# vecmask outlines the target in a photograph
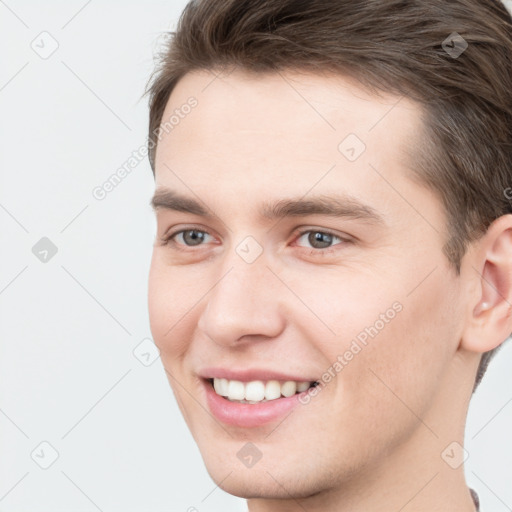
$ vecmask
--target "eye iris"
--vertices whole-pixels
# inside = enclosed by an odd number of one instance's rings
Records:
[[[199,245],[199,244],[204,238],[205,233],[201,232],[197,230],[188,230],[183,232],[183,238],[186,244],[189,245]],[[193,235],[189,237],[186,235],[190,234],[191,232]]]
[[[324,248],[329,246],[332,242],[332,235],[328,234],[329,233],[315,232],[311,232],[308,237],[308,242],[315,248]],[[322,247],[316,247],[315,244],[317,243],[320,242],[321,246]],[[324,239],[327,238],[327,240]]]

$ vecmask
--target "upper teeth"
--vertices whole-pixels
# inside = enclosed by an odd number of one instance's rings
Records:
[[[294,395],[297,392],[302,392],[306,390],[310,387],[311,383],[304,381],[300,382],[292,381],[280,382],[276,380],[272,380],[265,382],[257,380],[245,383],[237,380],[230,380],[223,378],[214,378],[213,381],[214,388],[217,394],[226,397],[230,400],[243,401],[247,401],[252,403],[276,399],[282,396],[287,397]]]

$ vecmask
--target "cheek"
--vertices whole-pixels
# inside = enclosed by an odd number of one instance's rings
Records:
[[[352,409],[362,422],[364,418],[379,417],[383,423],[395,422],[405,430],[417,421],[411,411],[423,418],[433,401],[458,344],[459,319],[452,286],[448,279],[439,274],[409,295],[405,294],[391,295],[385,300],[381,309],[374,310],[373,318],[366,317],[365,321],[373,325],[372,331],[365,326],[352,326],[351,334],[358,331],[368,333],[367,343],[343,371],[342,387],[352,405]],[[379,330],[376,320],[393,298],[397,297],[402,309]]]
[[[402,408],[408,413],[397,396],[413,407],[424,410],[437,388],[443,373],[458,345],[458,337],[461,320],[455,284],[441,264],[437,272],[415,289],[420,279],[416,269],[395,266],[394,274],[343,271],[318,273],[315,279],[300,279],[289,272],[287,281],[296,293],[315,315],[304,309],[303,314],[294,316],[294,322],[300,322],[302,331],[315,345],[326,364],[324,371],[335,376],[335,387],[339,389],[341,405],[349,403],[363,415],[386,408],[385,415]]]
[[[203,293],[197,288],[197,282],[194,277],[176,267],[172,267],[164,262],[162,256],[156,248],[152,258],[148,282],[148,307],[150,327],[154,341],[164,358],[170,355],[177,357],[186,351],[186,341],[192,335],[186,330],[190,328],[190,322],[186,322]]]
[[[170,326],[166,320],[170,311],[172,311],[172,305],[167,303],[167,288],[168,286],[163,277],[163,270],[158,261],[155,250],[153,253],[148,280],[148,307],[150,326],[153,338],[159,348],[166,331]]]
[[[397,309],[402,309],[398,300],[401,296],[400,287],[392,278],[388,280],[380,272],[380,277],[371,269],[362,269],[353,267],[340,266],[336,268],[318,268],[307,273],[289,269],[280,274],[297,298],[293,297],[288,291],[283,289],[282,293],[286,298],[288,309],[292,314],[291,322],[299,324],[305,335],[304,339],[311,340],[333,363],[339,354],[349,349],[353,340],[357,338],[362,341],[371,339],[370,333],[385,331],[394,318],[398,316]]]

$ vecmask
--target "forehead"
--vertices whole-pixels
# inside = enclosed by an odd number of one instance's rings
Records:
[[[287,190],[290,195],[304,194],[313,188],[320,193],[342,187],[352,195],[362,197],[367,193],[382,191],[384,174],[388,181],[403,181],[412,166],[409,155],[421,140],[422,125],[420,105],[407,98],[386,94],[372,95],[352,79],[338,75],[319,75],[289,71],[258,74],[235,69],[230,74],[202,70],[189,73],[180,80],[171,95],[162,118],[162,123],[179,113],[179,121],[167,133],[163,132],[156,153],[156,183],[186,192],[188,188],[212,198],[212,184],[218,194],[228,192],[242,200],[247,199],[248,185],[253,195]],[[182,107],[190,102],[191,97],[198,103],[193,109]]]

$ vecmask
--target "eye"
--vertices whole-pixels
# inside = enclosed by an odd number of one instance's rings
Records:
[[[164,236],[162,240],[164,245],[171,244],[178,246],[183,245],[186,247],[192,247],[200,245],[204,241],[207,236],[211,236],[205,231],[193,228],[177,231]],[[181,249],[180,246],[176,248]]]
[[[327,231],[309,229],[301,231],[297,240],[299,241],[305,237],[307,241],[313,248],[312,254],[318,254],[329,253],[334,251],[332,244],[335,239],[336,239],[342,242],[334,245],[340,245],[345,242],[349,242],[349,240],[336,235]],[[307,248],[308,247],[298,244],[299,246]]]
[[[309,248],[299,242],[304,238],[312,248],[310,255],[321,255],[328,254],[335,251],[335,246],[352,242],[348,238],[344,238],[328,231],[313,229],[303,230],[298,233],[297,245],[305,249]],[[200,246],[203,242],[208,241],[208,237],[215,238],[207,232],[196,228],[189,228],[176,231],[163,236],[161,240],[163,245],[171,245],[176,249],[185,251],[189,248]],[[332,245],[337,240],[340,242]]]

